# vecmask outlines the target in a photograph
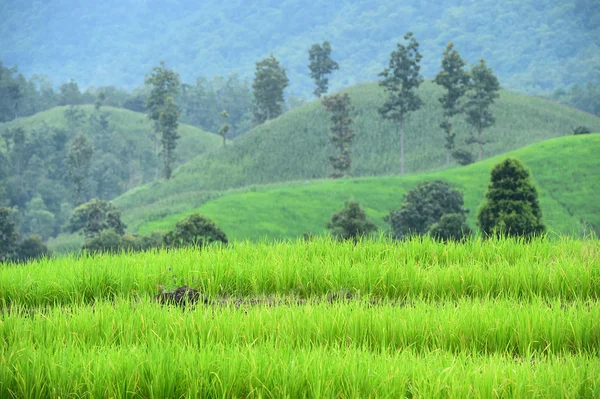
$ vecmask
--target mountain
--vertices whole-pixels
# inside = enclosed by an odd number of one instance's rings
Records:
[[[526,164],[538,189],[543,215],[543,220],[551,234],[580,234],[594,230],[600,234],[600,203],[596,200],[600,189],[600,133],[565,137],[545,141],[464,167],[433,173],[401,177],[397,176],[299,182],[253,187],[230,192],[197,208],[192,209],[141,225],[137,232],[166,231],[174,227],[177,221],[195,211],[215,221],[232,240],[280,239],[299,237],[305,233],[323,234],[332,214],[342,208],[345,200],[354,199],[364,207],[368,216],[381,230],[390,227],[381,220],[392,210],[399,209],[404,194],[421,182],[442,179],[464,192],[465,206],[469,210],[468,223],[475,228],[476,211],[483,200],[490,177],[491,167],[507,157],[516,157]]]
[[[334,49],[333,56],[342,68],[332,77],[333,90],[374,79],[387,64],[389,55],[407,31],[412,31],[421,45],[423,56],[423,73],[430,78],[438,71],[443,49],[452,40],[465,59],[472,63],[484,57],[507,88],[531,92],[546,92],[573,84],[600,81],[600,47],[597,39],[600,35],[600,2],[593,0],[529,0],[506,2],[491,0],[408,0],[400,2],[392,0],[317,0],[306,2],[295,0],[234,0],[227,2],[212,0],[106,0],[99,2],[72,0],[16,1],[0,0],[0,57],[6,65],[17,64],[26,75],[47,74],[57,84],[73,78],[83,86],[114,85],[131,88],[142,84],[144,75],[162,60],[181,73],[185,81],[193,81],[199,76],[225,76],[234,71],[247,78],[252,77],[256,62],[273,52],[288,69],[293,92],[308,95],[313,87],[308,71],[308,50],[312,44],[329,39]]]
[[[226,147],[200,155],[176,170],[171,180],[138,187],[115,200],[133,229],[139,222],[151,220],[199,206],[206,201],[220,196],[222,191],[252,185],[327,177],[331,171],[327,158],[332,152],[328,137],[330,119],[319,102],[315,101],[293,110],[276,119],[259,126],[234,141]],[[600,118],[543,99],[502,90],[493,110],[497,123],[484,134],[490,142],[484,148],[484,157],[490,157],[548,139],[572,134],[573,127],[583,125],[600,132]],[[343,91],[350,95],[355,108],[354,114],[356,137],[352,146],[352,176],[389,175],[399,173],[399,141],[395,125],[380,118],[377,110],[384,100],[384,93],[375,82],[356,86]],[[442,110],[438,98],[442,92],[438,86],[427,81],[418,91],[425,102],[423,108],[410,116],[406,130],[406,171],[411,174],[438,170],[444,167],[445,157],[443,133],[438,125],[442,117]],[[470,128],[463,120],[457,119],[455,125],[459,146],[469,136]]]

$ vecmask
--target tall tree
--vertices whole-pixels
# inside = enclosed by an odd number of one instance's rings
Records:
[[[226,141],[228,133],[230,129],[230,125],[228,122],[229,115],[227,111],[223,110],[220,114],[220,115],[224,121],[223,125],[219,128],[218,134],[223,138],[223,145],[225,148],[226,144]]]
[[[91,145],[88,141],[85,135],[80,134],[75,136],[71,144],[70,144],[67,156],[68,177],[74,186],[74,205],[80,205],[83,201],[83,195],[87,187],[91,164],[92,164],[93,149]]]
[[[404,35],[404,40],[408,41],[408,46],[398,42],[396,51],[392,52],[389,63],[389,67],[379,74],[384,79],[378,83],[384,88],[388,97],[379,111],[382,117],[396,122],[400,135],[400,151],[401,175],[404,175],[405,169],[404,138],[404,130],[407,114],[420,108],[423,103],[415,91],[423,81],[423,77],[420,74],[420,67],[419,63],[422,57],[419,51],[419,45],[411,32]]]
[[[160,153],[163,158],[164,167],[163,172],[166,179],[170,179],[172,171],[173,163],[175,159],[174,152],[176,148],[176,142],[179,137],[177,132],[179,112],[173,98],[178,94],[180,86],[179,75],[172,70],[167,69],[163,60],[158,67],[154,67],[151,75],[144,82],[152,87],[147,98],[146,108],[148,111],[148,118],[154,122],[154,136],[152,137],[155,148],[155,154],[159,154],[158,148],[159,136],[162,147]]]
[[[447,91],[439,99],[444,110],[444,118],[440,125],[445,134],[446,164],[447,169],[450,163],[451,154],[455,147],[455,133],[452,129],[452,118],[463,111],[460,103],[467,90],[469,81],[469,74],[463,69],[466,64],[458,52],[454,48],[454,44],[451,42],[447,45],[441,65],[442,69],[435,77],[434,82],[442,87]]]
[[[491,126],[495,123],[495,119],[490,110],[490,106],[494,103],[495,99],[499,97],[498,92],[500,88],[497,77],[493,74],[493,70],[487,67],[485,60],[480,59],[479,64],[471,68],[469,85],[467,93],[467,101],[465,105],[467,121],[474,129],[477,133],[477,137],[472,137],[468,142],[478,144],[478,160],[481,161],[483,154],[483,146],[486,142],[483,136],[483,130]]]
[[[539,204],[537,190],[530,177],[530,173],[518,159],[509,158],[494,166],[491,172],[491,182],[485,195],[486,199],[479,209],[477,217],[479,226],[485,235],[504,234],[510,236],[518,236],[529,237],[544,233],[545,227],[542,221],[542,212]]]
[[[10,209],[5,207],[0,207],[0,263],[1,263],[10,259],[15,255],[17,242],[19,237]]]
[[[327,112],[331,113],[330,141],[339,153],[328,158],[334,170],[330,176],[334,178],[342,177],[349,172],[351,165],[351,143],[356,134],[352,128],[353,120],[349,115],[353,110],[350,98],[347,93],[342,95],[338,94],[326,97],[321,101]]]
[[[331,74],[334,70],[339,70],[339,64],[331,59],[331,44],[326,40],[322,45],[318,44],[314,44],[309,51],[309,62],[310,75],[315,81],[316,86],[314,93],[318,98],[327,93],[329,80],[328,80],[327,75]]]
[[[83,103],[83,99],[78,84],[71,78],[70,82],[62,84],[60,87],[60,99],[59,105],[78,105]]]
[[[281,67],[278,60],[271,54],[270,56],[256,64],[256,69],[255,78],[252,86],[254,94],[254,107],[253,111],[255,126],[277,117],[282,114],[284,102],[284,90],[287,86],[289,82],[286,73],[286,69]]]

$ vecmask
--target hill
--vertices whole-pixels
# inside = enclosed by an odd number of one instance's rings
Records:
[[[328,140],[329,118],[318,101],[314,101],[289,112],[256,128],[235,140],[231,145],[195,158],[175,171],[173,178],[169,181],[139,187],[114,200],[129,220],[130,227],[135,229],[138,222],[151,220],[195,207],[220,195],[219,191],[251,185],[327,177],[331,171],[327,160],[331,150]],[[542,99],[503,90],[493,109],[497,122],[485,135],[491,141],[484,149],[484,157],[493,156],[545,140],[570,134],[575,126],[584,125],[600,132],[600,118]],[[355,116],[356,139],[353,144],[353,176],[391,175],[399,172],[399,144],[395,126],[381,119],[376,109],[385,101],[383,91],[374,83],[356,86],[344,91],[350,95],[356,109]],[[437,99],[442,93],[438,86],[428,81],[419,89],[425,105],[411,116],[406,129],[406,171],[412,174],[438,170],[444,166],[443,133],[438,125],[442,115],[441,107]],[[463,143],[470,130],[464,121],[456,120],[457,144]]]
[[[382,229],[389,227],[382,220],[391,210],[399,208],[403,195],[422,181],[441,179],[447,181],[464,192],[465,205],[470,211],[468,222],[474,228],[476,211],[483,199],[492,166],[508,156],[517,157],[529,167],[539,192],[544,221],[550,232],[563,234],[572,233],[579,234],[590,227],[600,233],[600,203],[596,200],[600,189],[600,159],[596,156],[600,150],[600,134],[558,138],[539,143],[468,166],[434,173],[401,177],[374,177],[357,179],[325,180],[255,187],[242,191],[230,193],[194,209],[141,225],[139,233],[171,229],[177,221],[188,214],[196,211],[212,219],[234,240],[269,238],[293,238],[309,232],[320,234],[325,231],[325,225],[333,213],[343,207],[344,200],[352,198],[360,202],[366,210],[368,216]]]
[[[162,59],[180,72],[185,81],[194,81],[199,74],[206,76],[225,75],[237,70],[246,78],[253,74],[256,62],[274,52],[288,69],[294,92],[311,93],[312,84],[307,68],[307,51],[313,43],[330,40],[341,69],[332,82],[334,90],[374,79],[387,63],[389,55],[406,31],[412,31],[421,44],[425,77],[432,77],[438,69],[443,49],[449,41],[453,41],[466,59],[473,63],[483,56],[495,70],[506,87],[523,91],[538,92],[599,80],[600,51],[598,46],[600,3],[590,0],[564,0],[501,2],[490,0],[452,0],[441,2],[414,0],[403,1],[385,0],[376,1],[320,0],[301,2],[294,0],[217,1],[167,0],[110,0],[82,3],[78,0],[20,1],[2,1],[0,25],[1,58],[8,65],[18,64],[27,75],[46,73],[58,84],[73,78],[83,85],[105,86],[112,85],[133,87],[141,84],[145,74]]]
[[[145,115],[118,108],[102,107],[98,110],[91,105],[74,107],[57,107],[31,116],[0,124],[0,204],[18,208],[20,215],[20,230],[22,234],[36,233],[47,239],[59,232],[77,199],[67,163],[69,150],[76,135],[83,134],[93,151],[91,156],[86,154],[79,161],[82,171],[87,169],[79,198],[83,201],[93,198],[111,199],[130,189],[154,179],[162,164],[150,136],[153,127]],[[220,137],[183,124],[179,128],[180,138],[177,151],[178,165],[206,151],[212,150],[220,145]]]

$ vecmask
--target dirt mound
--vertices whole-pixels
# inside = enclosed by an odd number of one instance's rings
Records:
[[[201,295],[199,291],[185,285],[178,288],[173,291],[164,291],[160,293],[154,297],[154,301],[158,302],[164,305],[173,305],[182,306],[191,305],[195,304],[199,302],[201,303],[208,304],[208,299]]]

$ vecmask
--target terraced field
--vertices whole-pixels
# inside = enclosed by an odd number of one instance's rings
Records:
[[[474,240],[461,244],[439,244],[424,238],[401,243],[381,240],[342,244],[323,237],[311,241],[238,243],[234,246],[131,254],[71,257],[41,261],[23,266],[1,265],[0,269],[0,397],[133,397],[347,397],[600,397],[600,242],[595,239],[538,239],[528,243],[511,240]],[[200,292],[201,302],[165,306],[153,300],[160,284],[170,290],[186,284]]]

